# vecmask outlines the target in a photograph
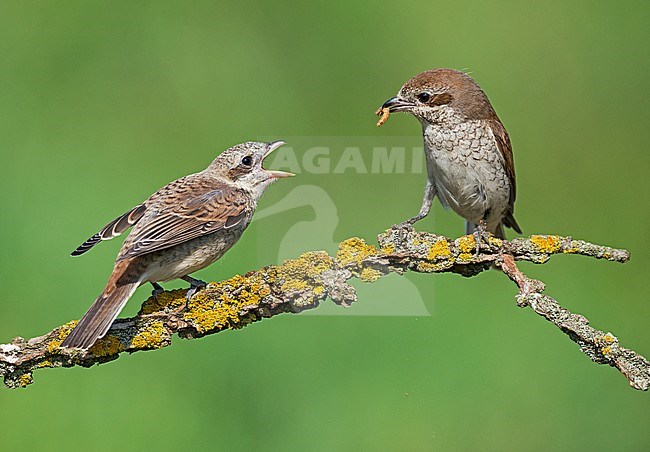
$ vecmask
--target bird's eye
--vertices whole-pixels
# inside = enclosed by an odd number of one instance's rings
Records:
[[[426,103],[430,100],[431,96],[428,92],[422,92],[417,95],[417,99],[422,103]]]
[[[246,156],[242,158],[241,163],[245,166],[251,166],[253,161],[252,157],[250,156]]]

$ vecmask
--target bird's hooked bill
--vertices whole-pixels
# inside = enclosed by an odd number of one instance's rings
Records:
[[[391,113],[395,112],[406,111],[413,107],[414,105],[397,96],[396,96],[389,99],[382,105],[381,109],[385,109],[388,108]]]
[[[263,168],[271,177],[276,178],[283,178],[295,176],[294,173],[276,170],[271,170]],[[264,159],[274,151],[287,143],[283,141],[276,141],[268,143],[268,148],[264,156]]]

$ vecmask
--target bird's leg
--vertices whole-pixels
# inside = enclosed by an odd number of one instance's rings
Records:
[[[434,198],[437,193],[436,187],[432,180],[428,177],[424,192],[424,194],[421,209],[417,215],[397,225],[401,227],[410,226],[427,216],[429,212]]]
[[[165,291],[163,287],[159,284],[155,282],[151,282],[151,283],[154,288],[152,291],[152,297],[156,300],[157,300],[157,296]]]
[[[481,219],[474,229],[472,233],[476,244],[475,247],[475,254],[477,257],[480,253],[480,249],[481,243],[485,243],[489,244],[488,240],[488,236],[487,227],[485,220]]]
[[[190,283],[190,287],[188,290],[186,297],[188,301],[200,290],[206,287],[207,283],[201,280],[192,277],[188,275],[185,275],[180,278]]]

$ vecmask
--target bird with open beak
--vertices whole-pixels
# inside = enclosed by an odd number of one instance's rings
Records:
[[[279,178],[290,177],[292,173],[264,169],[262,165],[265,158],[285,142],[277,141],[271,143],[247,142],[232,147],[223,152],[203,171],[180,178],[162,187],[145,201],[114,220],[78,247],[71,255],[76,256],[84,253],[101,241],[112,239],[132,227],[131,231],[122,245],[106,287],[61,346],[68,348],[89,349],[98,338],[103,337],[137,287],[147,282],[153,284],[155,296],[164,290],[158,283],[180,278],[189,282],[191,287],[187,294],[188,299],[205,284],[189,275],[211,264],[223,256],[239,239],[251,221],[258,201],[268,186]]]
[[[445,208],[450,208],[466,220],[466,233],[471,233],[480,225],[496,236],[504,239],[504,225],[522,233],[513,215],[516,190],[514,163],[510,139],[484,92],[470,76],[460,71],[449,69],[434,69],[420,73],[405,83],[396,96],[386,101],[376,113],[383,115],[378,125],[383,124],[391,112],[407,112],[416,117],[422,125],[428,177],[419,214],[405,222],[412,224],[428,215],[433,200],[436,194]]]

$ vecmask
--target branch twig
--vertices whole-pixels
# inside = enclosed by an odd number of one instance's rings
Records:
[[[467,276],[474,276],[496,264],[520,288],[516,298],[519,306],[528,306],[566,333],[591,360],[619,369],[635,389],[647,390],[650,385],[650,363],[643,357],[619,345],[617,337],[590,327],[586,318],[569,312],[543,292],[544,284],[525,276],[514,263],[518,260],[544,264],[553,254],[577,254],[624,263],[630,258],[628,252],[565,237],[540,235],[506,241],[485,235],[478,247],[472,234],[455,240],[405,227],[395,227],[378,236],[379,247],[372,246],[357,237],[341,242],[337,255],[333,257],[322,251],[304,253],[299,258],[211,284],[186,303],[185,298],[186,290],[168,291],[144,302],[137,317],[116,320],[107,335],[86,352],[58,348],[75,325],[73,321],[56,328],[45,335],[28,340],[18,337],[8,344],[0,344],[0,374],[9,388],[24,387],[32,382],[32,374],[35,369],[50,367],[90,366],[116,359],[120,353],[157,349],[170,345],[172,335],[177,334],[183,338],[196,338],[230,329],[238,329],[264,318],[288,312],[298,312],[315,308],[328,297],[339,305],[348,306],[356,300],[355,289],[347,282],[353,277],[370,283],[391,272],[402,274],[407,271],[430,273],[452,272]]]

